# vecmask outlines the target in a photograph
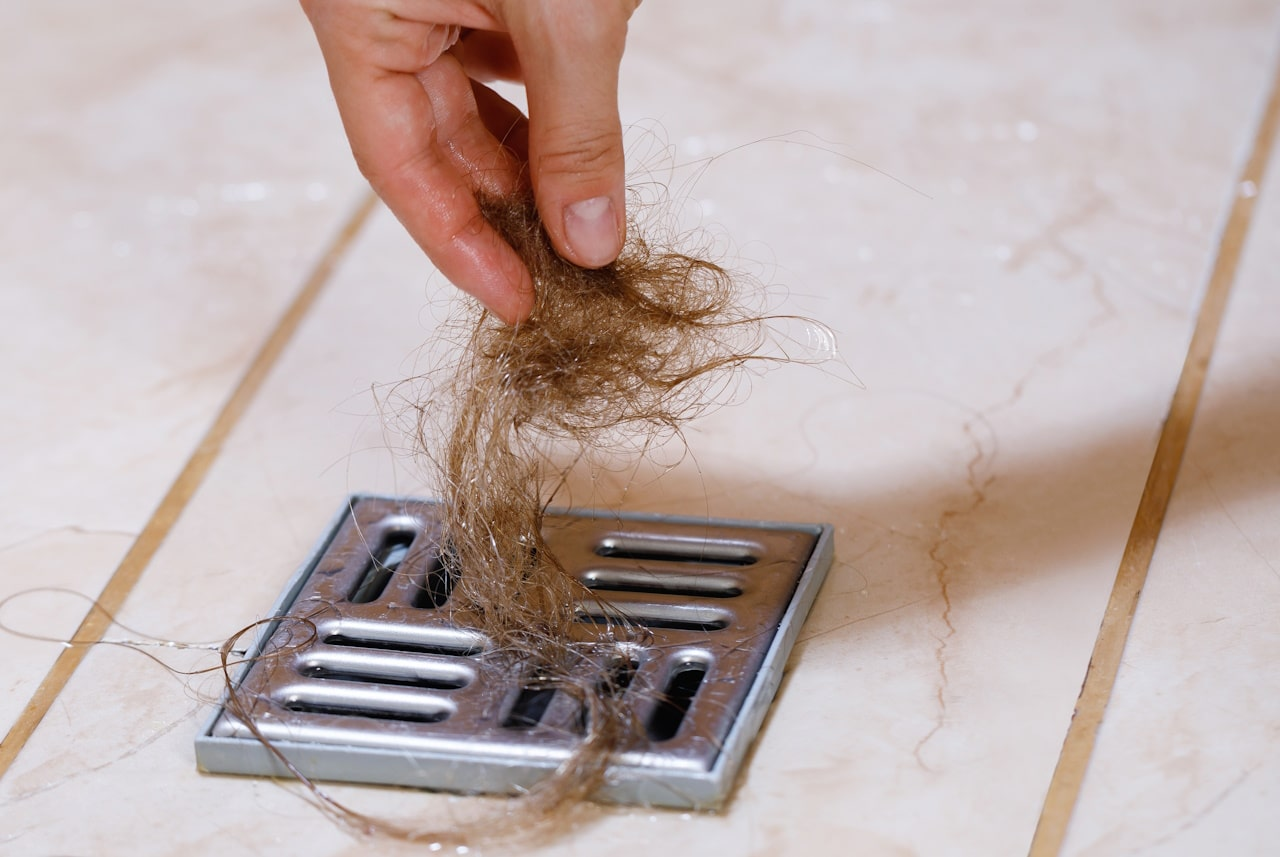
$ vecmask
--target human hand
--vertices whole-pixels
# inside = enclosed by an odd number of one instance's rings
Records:
[[[586,268],[602,267],[617,258],[625,235],[624,160],[617,102],[618,69],[624,46],[627,22],[640,0],[300,0],[315,30],[328,69],[331,85],[358,167],[446,278],[478,299],[507,324],[524,320],[532,309],[534,287],[522,261],[481,216],[476,191],[506,196],[530,181],[551,242],[565,259]],[[498,79],[523,80],[528,91],[529,118],[479,81]]]

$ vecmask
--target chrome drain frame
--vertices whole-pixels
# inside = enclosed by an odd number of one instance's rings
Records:
[[[452,581],[440,558],[438,506],[433,501],[353,494],[310,558],[289,582],[250,649],[235,682],[257,729],[301,772],[312,779],[411,786],[468,793],[514,793],[528,788],[566,759],[581,736],[581,709],[566,694],[538,686],[523,668],[498,675],[484,666],[489,643],[480,633],[452,624],[445,609]],[[579,606],[585,640],[597,623],[619,614],[649,629],[643,645],[626,644],[618,690],[647,731],[615,754],[597,800],[709,810],[721,806],[782,678],[786,659],[833,559],[831,526],[595,512],[551,512],[544,522],[544,538],[566,569],[606,601],[585,601]],[[207,772],[288,777],[285,766],[226,707],[225,697],[195,740],[197,764]]]

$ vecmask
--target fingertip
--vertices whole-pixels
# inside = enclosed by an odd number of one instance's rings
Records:
[[[601,195],[566,205],[563,211],[563,226],[565,242],[564,255],[577,265],[588,268],[600,268],[616,260],[622,248],[625,234],[625,221],[610,195]]]
[[[526,266],[511,247],[501,240],[496,234],[489,231],[489,236],[497,242],[491,249],[493,266],[489,270],[489,275],[478,280],[457,284],[479,301],[491,313],[507,325],[515,325],[527,320],[533,311],[535,300],[535,291],[531,276]],[[483,269],[472,266],[468,273],[474,273]]]
[[[532,288],[514,290],[491,296],[489,300],[480,300],[483,306],[506,325],[516,326],[528,320],[534,308],[534,296]]]

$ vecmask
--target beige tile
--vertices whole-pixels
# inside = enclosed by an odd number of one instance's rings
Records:
[[[1275,332],[1280,310],[1274,275],[1280,267],[1280,173],[1273,153],[1269,180],[1264,185],[1246,253],[1226,315],[1183,466],[1142,597],[1067,844],[1071,854],[1157,853],[1175,855],[1268,853],[1280,833],[1273,807],[1280,784],[1280,700],[1274,675],[1280,655],[1280,526],[1276,513],[1280,479],[1280,348]]]
[[[295,10],[238,2],[216,4],[131,2],[123,4],[11,4],[0,12],[0,69],[8,83],[0,92],[5,132],[0,138],[0,309],[8,324],[1,351],[9,368],[0,387],[0,482],[0,599],[37,586],[64,586],[95,595],[125,553],[331,235],[349,212],[360,187],[339,133],[318,55],[304,19]],[[5,636],[0,669],[0,730],[7,730],[56,655],[57,648]],[[85,605],[68,598],[22,598],[5,611],[25,623],[74,630]]]
[[[574,854],[617,848],[734,853],[1021,853],[1030,841],[1178,369],[1216,218],[1265,78],[1275,3],[1141,4],[1113,11],[1060,4],[895,5],[721,4],[641,8],[634,26],[622,98],[627,119],[656,121],[681,162],[721,152],[693,184],[689,169],[673,175],[680,214],[733,238],[732,256],[763,271],[788,310],[812,314],[834,327],[861,388],[839,373],[792,366],[750,380],[751,397],[690,429],[689,452],[655,482],[652,469],[573,480],[575,503],[681,513],[832,521],[838,529],[837,561],[732,805],[720,816],[610,809],[554,852]],[[260,616],[348,490],[429,491],[396,431],[395,383],[418,372],[446,290],[388,215],[381,215],[362,237],[129,602],[123,619],[160,637],[215,639]],[[37,851],[212,851],[354,853],[358,847],[280,784],[195,774],[191,742],[199,722],[193,697],[217,692],[207,677],[184,688],[133,652],[95,650],[0,787],[0,815],[15,847]],[[338,789],[364,810],[447,819],[472,816],[483,801],[387,790]],[[633,162],[655,163],[658,141],[635,134]],[[81,810],[82,825],[56,826],[71,805]]]

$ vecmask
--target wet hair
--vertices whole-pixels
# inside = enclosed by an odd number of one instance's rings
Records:
[[[600,598],[567,574],[542,537],[543,515],[570,462],[643,452],[679,433],[682,425],[732,394],[739,370],[759,359],[769,319],[749,306],[756,293],[716,263],[653,240],[653,229],[633,219],[620,258],[602,269],[582,269],[561,258],[554,249],[530,195],[481,199],[482,213],[528,266],[537,295],[529,319],[509,327],[471,301],[453,326],[464,342],[430,396],[418,403],[418,438],[428,460],[434,463],[443,503],[445,560],[458,572],[450,603],[454,620],[485,633],[505,659],[504,669],[536,674],[541,682],[579,700],[591,725],[570,761],[536,787],[523,801],[543,819],[599,786],[611,754],[639,730],[609,686],[609,655],[622,640],[642,637],[645,630],[620,621],[596,628],[592,642],[573,632],[579,603]],[[430,448],[440,414],[447,414],[442,447]]]

